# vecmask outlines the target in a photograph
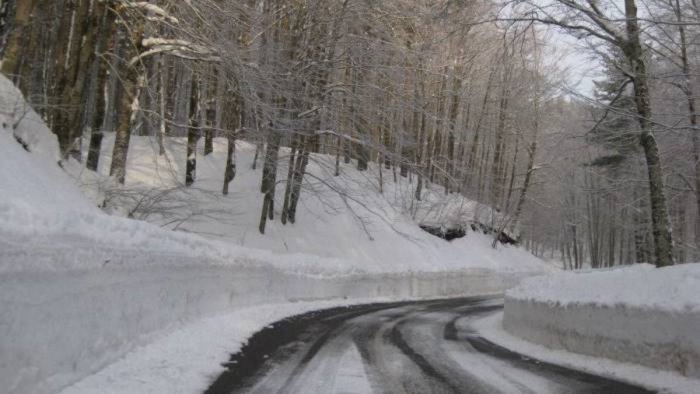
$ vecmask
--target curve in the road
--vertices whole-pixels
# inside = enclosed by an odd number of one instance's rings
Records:
[[[521,393],[649,393],[646,389],[629,384],[529,358],[488,341],[469,330],[469,321],[502,308],[501,300],[492,298],[471,297],[454,299],[367,305],[336,308],[312,312],[279,321],[255,334],[239,353],[234,354],[226,365],[227,369],[207,390],[207,394],[232,393],[310,393],[315,394],[338,393]]]

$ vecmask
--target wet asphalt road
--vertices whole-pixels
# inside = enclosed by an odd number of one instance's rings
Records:
[[[226,371],[208,388],[207,393],[297,393],[301,394],[368,393],[648,393],[643,388],[532,359],[510,351],[480,337],[470,329],[470,322],[502,309],[502,299],[472,297],[456,299],[367,305],[337,308],[313,312],[280,321],[257,333],[239,353],[232,355]]]

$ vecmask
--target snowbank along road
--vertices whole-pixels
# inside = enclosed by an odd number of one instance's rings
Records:
[[[479,337],[470,328],[470,322],[502,308],[502,299],[473,297],[456,299],[369,305],[331,309],[309,313],[278,322],[257,333],[240,352],[232,356],[227,370],[212,385],[206,393],[435,393],[580,393],[644,393],[649,391],[629,384],[534,360],[508,350]]]

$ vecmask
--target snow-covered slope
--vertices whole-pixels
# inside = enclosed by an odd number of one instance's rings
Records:
[[[2,129],[0,136],[0,155],[2,162],[0,166],[0,179],[2,183],[0,190],[0,215],[6,218],[10,215],[21,216],[30,212],[41,212],[46,215],[56,211],[69,212],[94,212],[98,211],[58,165],[58,144],[55,136],[49,131],[36,113],[28,107],[15,87],[6,78],[0,78],[0,122]],[[25,149],[18,141],[24,143]]]
[[[193,188],[184,188],[185,140],[177,138],[166,139],[167,156],[158,156],[155,139],[133,136],[129,154],[126,188],[118,188],[107,176],[114,135],[107,135],[103,147],[99,175],[87,170],[75,161],[64,161],[62,165],[70,176],[60,167],[57,140],[7,79],[0,77],[0,120],[3,126],[0,148],[0,234],[59,245],[67,239],[119,247],[223,256],[244,255],[265,260],[275,260],[290,269],[334,273],[365,271],[373,272],[440,271],[479,267],[500,271],[540,271],[549,269],[540,260],[516,247],[490,248],[491,237],[471,230],[465,238],[447,242],[422,231],[417,224],[426,222],[433,225],[463,223],[476,218],[483,222],[490,220],[491,210],[456,194],[445,196],[440,187],[427,188],[422,202],[412,200],[414,185],[400,176],[395,183],[390,171],[384,170],[381,194],[375,164],[366,172],[358,172],[352,164],[342,164],[340,177],[333,177],[334,156],[313,155],[298,211],[296,223],[283,226],[278,220],[285,183],[278,182],[276,209],[277,220],[269,221],[265,236],[257,231],[261,202],[259,190],[260,170],[251,170],[255,147],[251,144],[239,141],[237,152],[237,175],[230,188],[231,195],[221,196],[226,145],[224,140],[216,139],[213,154],[203,158],[200,142],[197,181]],[[142,222],[104,215],[96,207],[106,200],[113,213],[132,216],[178,232],[165,231]],[[278,177],[285,180],[287,150],[283,148]],[[16,142],[14,136],[24,143],[29,152]],[[194,232],[201,236],[186,235],[182,232]]]
[[[121,206],[116,212],[127,213],[165,227],[204,235],[231,244],[267,250],[281,254],[299,254],[329,258],[348,269],[359,269],[374,272],[419,271],[438,271],[479,267],[503,271],[529,271],[550,269],[537,258],[517,247],[501,246],[497,249],[491,248],[491,237],[478,232],[469,231],[466,237],[448,242],[422,231],[418,224],[428,222],[432,225],[462,223],[478,218],[482,222],[489,220],[492,210],[456,194],[445,196],[441,187],[433,186],[420,202],[411,199],[415,185],[400,177],[394,183],[391,171],[384,170],[381,194],[378,181],[377,166],[371,164],[368,172],[358,172],[352,164],[342,164],[340,177],[333,176],[334,156],[312,155],[295,224],[282,225],[279,219],[285,184],[278,181],[275,210],[276,220],[268,222],[265,236],[257,231],[261,205],[260,184],[260,162],[256,171],[251,169],[256,146],[242,141],[237,144],[237,176],[230,186],[231,195],[221,196],[226,145],[225,140],[216,138],[213,155],[202,157],[203,141],[198,146],[197,181],[191,189],[184,188],[185,139],[173,138],[166,141],[167,156],[158,157],[155,139],[148,137],[132,137],[125,190],[106,187],[91,172],[70,170],[89,193],[107,196],[109,206]],[[104,177],[108,173],[113,135],[108,135],[103,146],[100,172]],[[288,150],[282,149],[278,172],[280,180],[286,179]],[[95,188],[102,186],[102,193],[94,193]]]

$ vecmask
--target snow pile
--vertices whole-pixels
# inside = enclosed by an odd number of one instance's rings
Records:
[[[40,116],[27,104],[19,90],[4,76],[0,76],[0,122],[5,133],[13,135],[33,153],[36,160],[40,160],[55,165],[60,159],[58,143],[56,138],[46,126]]]
[[[56,212],[72,213],[79,212],[89,212],[98,213],[96,209],[58,165],[59,160],[57,139],[46,127],[38,115],[26,104],[18,90],[5,77],[0,77],[0,123],[2,127],[0,134],[0,156],[2,160],[0,167],[0,180],[2,184],[0,191],[0,229],[7,230],[7,226],[16,225],[30,225],[31,221],[29,216],[33,214],[44,216],[51,215]]]
[[[579,273],[568,272],[549,276],[528,279],[506,293],[503,325],[512,335],[555,349],[562,349],[583,354],[608,358],[677,372],[685,376],[700,377],[700,264],[695,263],[657,269],[647,265],[641,265],[620,269]]]
[[[542,276],[528,279],[506,293],[509,298],[522,300],[556,304],[563,307],[580,304],[611,307],[622,306],[652,310],[663,310],[677,312],[700,312],[700,263],[657,268],[649,264],[639,264],[623,268],[584,272],[562,272],[555,275]]]

